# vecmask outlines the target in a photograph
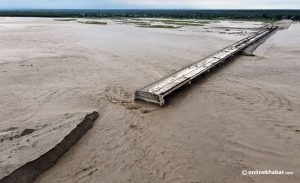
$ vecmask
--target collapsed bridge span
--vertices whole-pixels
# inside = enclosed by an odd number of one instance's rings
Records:
[[[278,28],[273,26],[271,27],[267,27],[262,30],[255,33],[227,47],[205,58],[182,69],[166,77],[143,88],[136,91],[135,94],[135,99],[137,99],[149,102],[158,104],[164,107],[165,103],[165,97],[169,95],[176,90],[182,86],[188,84],[190,84],[192,80],[207,72],[219,64],[229,60],[229,58],[234,56],[238,54],[246,48],[272,32]]]

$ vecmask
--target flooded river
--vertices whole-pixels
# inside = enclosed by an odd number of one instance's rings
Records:
[[[40,126],[54,119],[76,115],[95,110],[99,111],[100,116],[91,130],[50,169],[37,179],[38,183],[62,182],[66,183],[101,182],[177,182],[181,183],[204,182],[258,182],[274,183],[299,182],[300,176],[300,23],[294,23],[287,29],[278,31],[254,52],[255,56],[240,56],[196,81],[188,88],[177,93],[169,99],[168,105],[164,108],[138,101],[133,102],[133,94],[136,89],[144,86],[247,36],[243,34],[229,34],[213,31],[226,23],[226,30],[235,22],[213,22],[206,28],[187,27],[179,29],[148,29],[126,24],[119,24],[109,20],[108,25],[89,25],[72,22],[61,22],[50,19],[30,18],[0,18],[0,106],[1,110],[0,129],[15,127],[22,129]],[[242,170],[270,170],[292,171],[294,175],[242,175]],[[254,27],[262,24],[258,22],[242,22],[243,27]]]

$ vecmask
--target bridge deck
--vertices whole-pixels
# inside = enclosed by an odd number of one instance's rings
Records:
[[[229,46],[209,56],[178,71],[164,78],[141,89],[135,92],[135,99],[143,100],[149,102],[160,104],[162,107],[165,103],[164,98],[171,93],[182,86],[188,84],[190,84],[193,79],[206,72],[207,72],[215,66],[225,61],[230,57],[234,56],[247,47],[257,41],[271,32],[278,27],[273,27],[271,28],[266,28]]]

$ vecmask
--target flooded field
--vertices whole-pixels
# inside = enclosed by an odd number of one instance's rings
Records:
[[[270,182],[298,182],[300,178],[300,46],[300,23],[294,23],[287,29],[278,31],[254,52],[255,56],[241,56],[193,83],[191,87],[172,96],[168,105],[163,108],[133,100],[134,91],[247,36],[264,25],[260,22],[214,21],[192,21],[137,19],[139,20],[103,20],[99,21],[75,20],[62,21],[55,19],[29,18],[0,18],[0,120],[1,154],[5,151],[3,147],[13,143],[24,131],[39,131],[59,122],[82,118],[83,114],[94,110],[99,111],[100,116],[90,131],[50,169],[38,178],[37,183],[62,182],[70,183],[97,182],[223,182]],[[294,175],[242,175],[242,170],[266,170],[274,170],[293,171]],[[0,154],[0,166],[8,161],[18,161],[18,157]],[[45,139],[54,141],[61,136],[58,133]],[[47,143],[43,142],[41,148],[47,148]],[[1,172],[6,170],[1,166]]]

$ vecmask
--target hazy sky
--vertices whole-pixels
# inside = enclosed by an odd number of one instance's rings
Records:
[[[7,9],[30,8],[46,8],[53,9],[66,8],[70,9],[74,8],[81,9],[90,8],[94,9],[127,8],[152,8],[175,9],[237,9],[300,9],[300,0],[0,0],[0,9]]]

